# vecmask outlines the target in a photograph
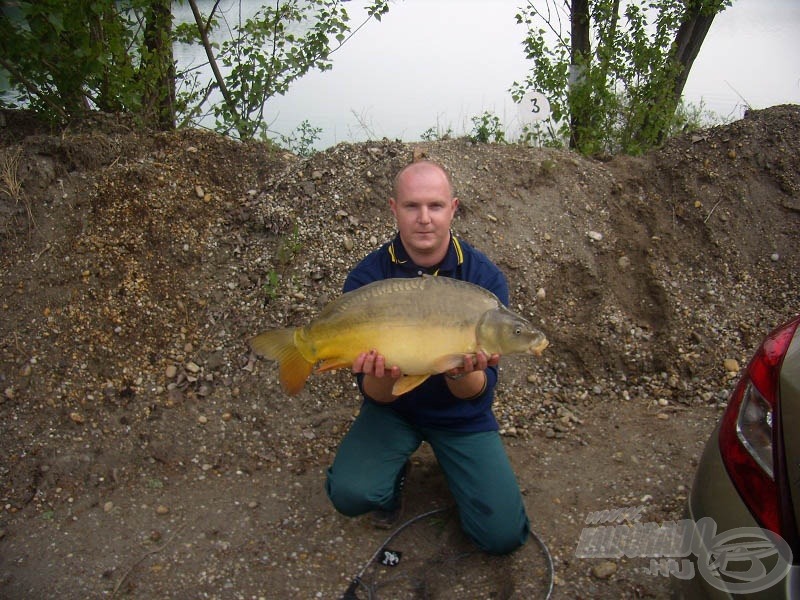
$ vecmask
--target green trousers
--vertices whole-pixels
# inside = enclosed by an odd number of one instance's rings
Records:
[[[390,510],[396,506],[395,487],[397,476],[405,462],[424,440],[430,444],[441,467],[457,504],[462,528],[482,550],[492,554],[506,554],[524,544],[529,534],[529,524],[519,487],[497,431],[470,433],[455,432],[439,429],[415,427],[388,407],[365,402],[357,418],[343,440],[327,475],[326,490],[335,508],[346,516],[356,516],[378,509]]]

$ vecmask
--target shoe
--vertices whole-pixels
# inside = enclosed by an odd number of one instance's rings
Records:
[[[411,463],[408,459],[401,469],[397,477],[395,484],[395,496],[396,504],[395,508],[389,510],[381,509],[374,510],[371,514],[372,523],[376,528],[385,529],[391,529],[398,521],[403,509],[403,492],[411,467]]]

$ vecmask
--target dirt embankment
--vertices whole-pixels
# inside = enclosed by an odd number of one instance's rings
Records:
[[[643,573],[647,561],[575,559],[575,547],[589,511],[640,505],[648,522],[679,518],[692,480],[693,463],[718,417],[735,372],[767,330],[800,310],[800,108],[783,106],[750,113],[743,121],[678,138],[647,156],[598,162],[564,151],[452,141],[418,144],[383,141],[343,144],[307,159],[201,132],[154,134],[134,130],[121,120],[105,119],[63,132],[46,132],[17,114],[6,113],[0,132],[0,497],[0,596],[7,597],[336,598],[383,538],[363,521],[338,516],[323,497],[322,476],[359,403],[347,373],[315,377],[300,397],[289,399],[278,388],[274,366],[250,355],[246,337],[271,326],[302,323],[338,293],[348,268],[393,232],[387,205],[391,176],[417,151],[450,167],[462,203],[455,230],[494,259],[508,275],[513,305],[544,329],[553,343],[542,359],[504,359],[496,410],[534,525],[556,560],[556,598],[664,597],[669,582]],[[460,586],[460,597],[529,597],[542,592],[547,570],[535,544],[502,562],[478,556],[447,562],[443,583],[419,565],[408,579],[431,598]],[[448,493],[429,451],[418,454],[409,492],[409,515],[449,503]],[[469,583],[467,573],[485,572],[485,579]],[[407,548],[428,546],[412,536]],[[406,597],[387,586],[384,597]]]

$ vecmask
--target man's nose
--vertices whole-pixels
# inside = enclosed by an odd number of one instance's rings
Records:
[[[421,207],[420,209],[418,218],[420,223],[428,223],[430,220],[430,215],[429,210],[425,207]]]

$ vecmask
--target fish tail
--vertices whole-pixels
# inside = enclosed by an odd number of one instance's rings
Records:
[[[267,358],[279,362],[280,381],[283,388],[289,395],[296,395],[302,390],[308,377],[312,373],[313,364],[307,361],[296,347],[294,340],[295,329],[280,329],[261,333],[250,340],[250,345],[254,352]]]

